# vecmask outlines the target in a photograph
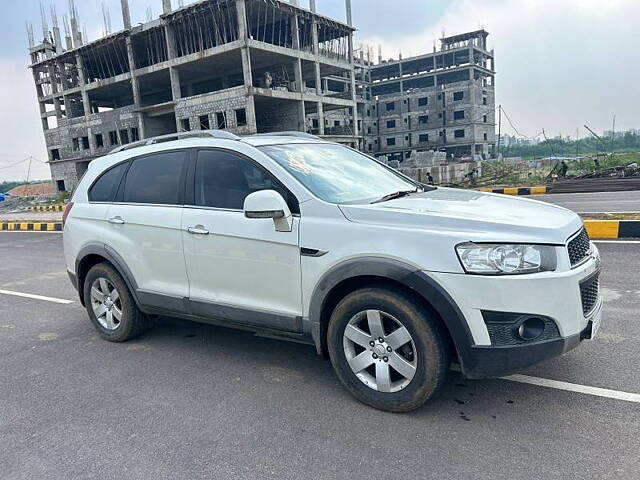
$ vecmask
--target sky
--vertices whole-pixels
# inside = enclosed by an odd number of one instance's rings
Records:
[[[489,32],[489,48],[495,48],[496,66],[496,102],[502,105],[517,131],[505,122],[503,132],[535,137],[544,127],[547,137],[559,135],[586,136],[585,123],[598,133],[611,129],[614,114],[616,118],[616,131],[640,127],[640,32],[637,23],[640,18],[640,0],[353,0],[353,21],[358,30],[354,43],[372,45],[375,57],[380,43],[385,59],[431,52],[439,37],[484,28]],[[0,26],[2,33],[0,47],[0,129],[0,180],[27,179],[28,157],[33,157],[29,174],[30,179],[50,178],[33,80],[29,72],[25,21],[31,21],[37,38],[41,38],[40,0],[4,1]],[[77,9],[91,41],[102,35],[101,0],[76,0]],[[161,13],[161,0],[130,0],[133,24],[144,21],[149,7],[155,17]],[[342,20],[346,18],[344,0],[315,0],[320,13]],[[110,11],[113,32],[121,29],[120,0],[104,0]],[[60,19],[66,11],[68,0],[41,0],[46,10],[54,3]],[[308,0],[299,0],[301,6],[306,7]]]

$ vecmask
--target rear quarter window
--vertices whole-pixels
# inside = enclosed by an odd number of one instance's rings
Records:
[[[88,194],[89,201],[94,202],[113,202],[119,184],[129,162],[125,162],[111,168],[102,174],[93,184],[90,188]]]

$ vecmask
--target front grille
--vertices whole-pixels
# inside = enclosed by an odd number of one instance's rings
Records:
[[[599,273],[597,273],[580,283],[580,290],[583,313],[586,316],[592,311],[595,306],[598,299],[599,291]]]
[[[577,264],[581,262],[584,258],[588,256],[590,251],[590,244],[589,237],[585,229],[583,228],[580,233],[569,242],[567,246],[569,256],[570,260],[572,266]]]

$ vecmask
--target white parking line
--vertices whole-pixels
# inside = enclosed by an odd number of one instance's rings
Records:
[[[71,300],[69,300],[56,298],[38,295],[0,289],[0,294],[10,295],[14,296],[27,298],[45,301],[62,304],[70,304],[75,302]]]
[[[529,376],[527,375],[516,374],[501,378],[505,380],[534,385],[568,391],[631,402],[640,403],[640,394],[607,389],[576,384],[560,381]]]

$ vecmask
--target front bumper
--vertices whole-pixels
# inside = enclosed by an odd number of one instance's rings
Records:
[[[598,297],[596,308],[586,316],[583,311],[579,284],[599,271],[600,263],[597,255],[575,268],[537,274],[503,277],[440,273],[430,273],[447,291],[458,306],[468,326],[472,341],[470,345],[456,345],[463,373],[469,378],[496,377],[516,372],[549,358],[560,355],[576,347],[582,339],[590,337],[592,319],[601,314],[602,298]],[[498,312],[518,312],[551,318],[558,328],[558,336],[540,341],[533,341],[507,345],[493,344],[482,312],[487,310]]]
[[[464,362],[463,372],[467,378],[475,379],[497,377],[515,373],[549,358],[561,355],[578,346],[582,340],[591,338],[592,319],[601,314],[603,303],[601,298],[597,306],[587,319],[587,325],[581,333],[566,337],[561,337],[544,341],[502,346],[471,346]]]

